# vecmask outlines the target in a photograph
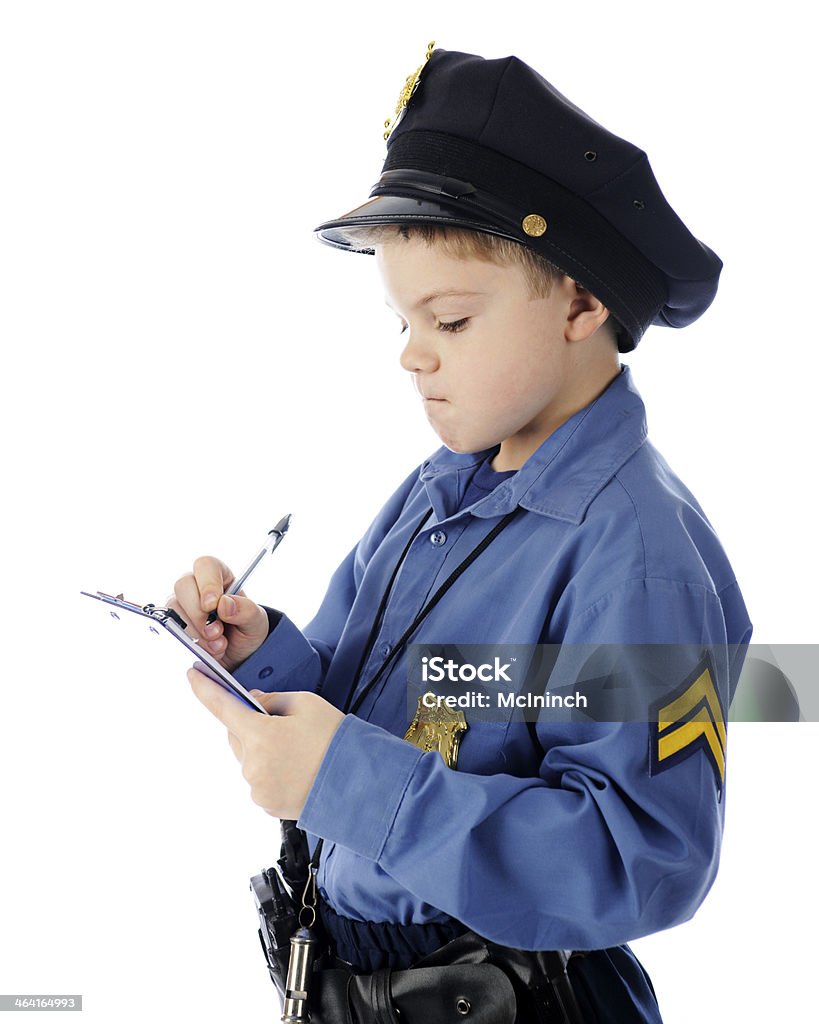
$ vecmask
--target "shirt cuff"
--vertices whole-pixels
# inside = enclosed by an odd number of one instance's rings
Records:
[[[257,689],[264,692],[281,691],[291,689],[314,690],[319,678],[318,655],[298,627],[284,613],[276,613],[278,618],[263,644],[240,665],[233,669],[232,673],[245,689]],[[269,621],[274,622],[267,608]]]
[[[325,754],[299,819],[299,826],[312,834],[346,848],[367,859],[378,860],[389,835],[410,780],[419,761],[425,755],[418,748],[378,726],[348,714],[335,733]]]

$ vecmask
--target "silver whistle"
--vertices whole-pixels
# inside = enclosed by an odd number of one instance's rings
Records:
[[[285,989],[285,995],[281,1020],[282,1024],[308,1024],[310,1016],[307,1004],[313,961],[319,943],[311,929],[301,926],[290,939],[291,947],[289,964]]]

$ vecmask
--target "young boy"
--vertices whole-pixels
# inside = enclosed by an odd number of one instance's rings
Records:
[[[317,971],[311,996],[313,1019],[392,1021],[479,1019],[560,1021],[660,1021],[654,990],[625,942],[690,918],[716,873],[724,809],[725,716],[752,629],[734,575],[702,509],[646,439],[644,406],[617,352],[633,349],[650,323],[682,327],[703,313],[714,296],[721,264],[682,224],[663,198],[643,152],[597,125],[523,63],[433,49],[406,88],[402,116],[389,134],[387,161],[369,202],[317,229],[325,243],[375,254],[388,300],[408,338],[401,359],[444,446],[406,479],[335,573],[316,618],[301,633],[285,615],[225,594],[233,573],[217,559],[203,558],[176,585],[176,605],[193,629],[275,716],[250,711],[193,670],[195,694],[225,723],[255,801],[276,817],[296,820],[309,836],[317,877],[320,915],[331,951],[355,972]],[[408,657],[408,645],[559,645],[545,683],[551,692],[611,695],[616,684],[660,695],[639,714],[555,714],[481,713],[438,705]],[[572,992],[546,978],[555,962],[531,951],[567,951]]]

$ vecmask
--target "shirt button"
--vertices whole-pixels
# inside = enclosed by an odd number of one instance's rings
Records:
[[[388,656],[391,650],[391,644],[386,643],[381,646],[380,651],[381,655],[384,657]]]
[[[435,546],[440,546],[446,543],[447,537],[446,533],[440,530],[433,532],[430,536],[430,542]]]
[[[274,670],[272,666],[266,666],[259,671],[258,676],[260,679],[264,679],[268,677],[273,674]]]

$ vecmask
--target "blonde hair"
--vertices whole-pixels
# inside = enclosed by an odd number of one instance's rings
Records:
[[[473,258],[504,265],[519,266],[525,275],[532,298],[544,298],[548,296],[554,283],[563,273],[537,252],[516,241],[487,233],[435,223],[414,224],[380,224],[343,228],[344,237],[355,248],[361,251],[371,251],[375,245],[389,243],[401,238],[418,237],[429,245],[434,243],[447,256],[458,259]]]
[[[372,252],[375,245],[393,242],[398,239],[420,238],[428,245],[435,244],[446,255],[456,259],[473,258],[502,265],[517,266],[522,270],[528,285],[530,298],[548,298],[554,283],[565,274],[543,256],[527,246],[514,240],[476,230],[454,227],[439,223],[414,223],[410,224],[383,224],[352,226],[339,231],[354,249],[364,252]],[[604,328],[612,343],[618,347],[618,337],[622,330],[618,320],[609,312]]]

